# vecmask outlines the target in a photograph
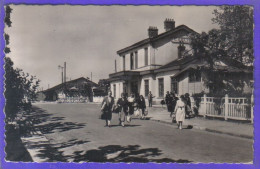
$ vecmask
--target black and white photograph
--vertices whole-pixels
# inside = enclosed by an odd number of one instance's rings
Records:
[[[128,5],[43,5],[9,4],[5,8],[4,28],[5,50],[4,64],[5,130],[5,160],[12,162],[32,162],[43,163],[47,162],[100,163],[218,163],[228,163],[253,164],[254,154],[254,46],[254,31],[253,6],[242,5],[218,6],[156,6],[142,5],[138,6]]]

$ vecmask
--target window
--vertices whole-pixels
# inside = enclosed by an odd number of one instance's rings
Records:
[[[145,62],[145,66],[149,65],[148,64],[148,48],[145,48],[144,50]]]
[[[138,52],[136,50],[135,55],[135,69],[139,68],[138,67]]]
[[[125,54],[123,57],[123,72],[125,69]]]
[[[171,78],[171,92],[175,92],[173,93],[178,94],[178,80],[177,82],[176,78]]]
[[[158,80],[158,85],[159,97],[164,97],[164,80],[165,79],[161,78],[159,79]]]
[[[134,67],[133,63],[134,65],[133,61],[134,62],[133,54],[132,52],[130,55],[130,69],[132,70]]]
[[[200,82],[201,80],[201,72],[196,70],[191,70],[189,73],[189,82]]]
[[[144,85],[145,93],[145,97],[148,97],[149,91],[149,80],[144,80],[145,85],[144,83],[145,87]]]
[[[114,92],[114,96],[116,99],[116,84],[113,85]]]

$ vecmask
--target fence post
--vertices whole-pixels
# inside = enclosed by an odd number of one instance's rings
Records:
[[[225,101],[224,108],[225,108],[224,111],[224,119],[227,120],[228,114],[228,96],[226,93],[225,97]]]
[[[253,94],[252,92],[251,99],[251,123],[253,123],[254,119],[254,99]]]
[[[203,97],[203,116],[205,119],[206,115],[206,94],[204,94]]]

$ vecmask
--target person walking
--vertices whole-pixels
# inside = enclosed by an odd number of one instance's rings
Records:
[[[171,113],[170,116],[171,118],[175,109],[176,104],[178,99],[178,96],[177,98],[174,92],[171,92],[170,95],[171,100],[170,98],[171,102],[172,103],[170,103],[172,107]]]
[[[150,90],[148,96],[149,107],[152,107],[152,101],[154,97],[151,92]]]
[[[141,119],[144,119],[145,117],[145,112],[146,106],[145,99],[142,94],[141,96],[140,94],[139,107],[140,108],[142,112]]]
[[[112,93],[110,90],[108,93],[108,96],[107,96],[103,99],[102,104],[101,111],[103,111],[104,117],[105,121],[106,119],[106,123],[105,127],[111,127],[111,126],[110,122],[111,124],[112,114],[112,110],[114,107],[114,98],[112,97]]]
[[[119,98],[117,102],[117,103],[119,114],[119,126],[120,124],[123,128],[124,127],[124,123],[128,114],[128,101],[126,97],[126,94],[122,93],[121,96],[120,100]]]
[[[166,93],[165,100],[167,107],[168,112],[170,112],[170,116],[171,115],[173,111],[172,104],[173,98],[170,94],[168,90]]]
[[[179,129],[182,129],[182,123],[184,122],[185,116],[185,105],[186,107],[185,99],[183,95],[181,95],[179,100],[177,102],[175,107],[176,121]]]
[[[186,93],[185,95],[186,105],[185,109],[187,117],[190,118],[192,113],[191,105],[191,101],[190,98],[189,93]]]
[[[129,112],[128,115],[129,116],[134,114],[134,108],[135,98],[134,93],[131,93],[131,95],[128,99]],[[128,117],[129,120],[128,121],[129,123],[131,118],[129,117]]]

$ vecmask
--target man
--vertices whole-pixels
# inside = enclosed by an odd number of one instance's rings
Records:
[[[128,114],[128,101],[125,94],[123,93],[122,92],[121,97],[119,100],[118,98],[117,105],[119,109],[119,122],[122,127],[124,127],[124,123]]]
[[[148,96],[149,107],[152,107],[152,101],[154,97],[151,92],[150,90]]]
[[[106,126],[110,127],[111,126],[110,124],[112,117],[112,110],[114,107],[113,108],[114,104],[114,98],[112,97],[112,93],[110,90],[108,93],[108,97],[107,95],[103,100],[101,110],[102,111],[104,115],[104,119],[106,120],[106,123],[105,128]]]

